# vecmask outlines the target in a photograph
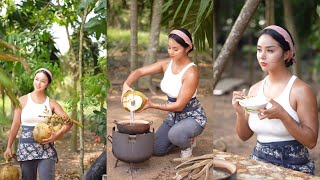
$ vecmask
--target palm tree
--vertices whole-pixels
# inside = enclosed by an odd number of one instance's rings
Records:
[[[163,17],[162,24],[169,24],[169,28],[172,29],[178,27],[183,27],[187,29],[192,33],[194,37],[193,39],[196,49],[200,51],[205,49],[206,39],[208,43],[212,49],[213,29],[213,6],[214,2],[213,0],[189,1],[177,1],[169,0],[164,4],[162,12],[163,12]]]

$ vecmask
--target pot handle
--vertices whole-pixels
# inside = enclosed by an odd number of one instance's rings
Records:
[[[112,145],[112,136],[108,135],[107,138],[111,143]]]

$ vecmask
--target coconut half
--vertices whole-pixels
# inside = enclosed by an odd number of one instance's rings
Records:
[[[147,100],[146,96],[142,93],[138,91],[129,91],[125,93],[122,100],[123,107],[128,111],[137,111],[141,110],[144,106],[146,104]]]

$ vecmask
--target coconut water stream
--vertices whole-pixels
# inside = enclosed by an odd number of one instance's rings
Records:
[[[131,103],[130,114],[130,125],[133,125],[134,123],[134,115],[135,111],[134,110],[135,104],[135,100],[131,100],[130,105]]]

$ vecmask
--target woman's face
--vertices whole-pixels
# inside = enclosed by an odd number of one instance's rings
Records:
[[[178,60],[187,55],[187,49],[182,46],[173,39],[171,38],[169,38],[168,43],[168,53],[170,57],[170,59],[174,60]]]
[[[276,67],[283,66],[285,66],[284,60],[287,59],[288,53],[284,53],[283,49],[282,49],[277,41],[273,39],[270,35],[264,34],[263,33],[258,40],[257,47],[257,59],[263,71],[267,71]]]
[[[36,74],[34,78],[34,83],[33,81],[34,88],[35,90],[44,91],[48,86],[49,82],[48,81],[48,77],[42,72],[40,72]]]

